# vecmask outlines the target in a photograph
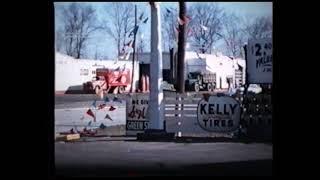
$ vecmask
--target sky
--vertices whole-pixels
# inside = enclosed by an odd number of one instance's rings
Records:
[[[249,21],[258,17],[264,16],[268,16],[272,17],[272,2],[218,2],[217,4],[224,9],[226,13],[233,13],[238,16],[244,18]],[[104,32],[99,32],[94,35],[90,40],[89,44],[91,44],[87,49],[89,54],[92,58],[97,50],[99,54],[103,56],[107,56],[109,60],[116,58],[116,47],[115,43],[111,38],[111,37]],[[108,5],[112,2],[91,2],[89,3],[80,3],[83,4],[89,4],[96,9],[97,16],[97,20],[101,22],[109,19],[106,15],[106,9],[111,8]],[[54,2],[55,12],[55,30],[61,27],[63,18],[60,12],[61,8],[70,4],[71,3],[65,2]],[[148,22],[139,28],[139,30],[143,35],[143,37],[146,42],[150,42],[150,18],[149,18]],[[150,17],[150,9],[148,2],[136,2],[138,11],[138,16],[142,11],[148,17]],[[161,2],[160,5],[161,8],[169,7],[173,7],[178,9],[178,2]],[[187,7],[191,5],[200,2],[187,2]],[[217,43],[217,48],[222,47],[222,42]],[[151,50],[150,49],[150,44],[146,44],[147,51]],[[140,37],[138,37],[138,41]]]

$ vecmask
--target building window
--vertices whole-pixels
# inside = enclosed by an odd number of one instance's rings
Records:
[[[94,71],[93,69],[92,74],[95,75],[96,73],[95,69]]]

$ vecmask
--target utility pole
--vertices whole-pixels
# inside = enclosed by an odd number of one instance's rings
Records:
[[[162,82],[162,60],[161,31],[161,27],[160,8],[158,2],[152,2],[151,7],[151,52],[150,75],[150,91],[149,112],[149,116],[150,120],[149,129],[163,130],[164,116],[163,91],[161,86]]]
[[[164,96],[162,86],[162,61],[161,30],[161,20],[159,3],[155,2],[149,2],[151,9],[151,48],[150,79],[150,96],[149,101],[148,114],[149,122],[147,130],[143,133],[137,133],[137,140],[144,139],[151,139],[155,140],[159,139],[164,139],[168,140],[174,138],[175,133],[166,133],[166,127],[164,119]]]
[[[179,23],[179,27],[178,46],[178,63],[177,68],[178,66],[177,73],[177,80],[178,78],[177,87],[177,91],[180,93],[185,93],[185,82],[184,78],[185,64],[185,33],[186,23],[184,22],[181,26]],[[185,21],[186,9],[186,3],[184,2],[179,1],[179,18],[184,21]]]
[[[131,78],[132,76],[131,83],[130,91],[132,94],[133,90],[134,82],[134,78],[135,62],[135,57],[136,41],[136,35],[137,31],[134,31],[134,35],[133,48],[133,54],[132,67],[132,71]],[[135,23],[134,30],[136,30],[137,26],[137,5],[135,5]]]

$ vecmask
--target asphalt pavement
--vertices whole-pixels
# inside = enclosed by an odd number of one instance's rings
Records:
[[[272,162],[273,156],[271,144],[255,143],[235,143],[231,142],[227,143],[186,143],[164,142],[138,142],[134,140],[112,140],[108,141],[74,142],[73,143],[55,142],[55,154],[56,176],[117,176],[170,175],[229,175],[272,175]]]

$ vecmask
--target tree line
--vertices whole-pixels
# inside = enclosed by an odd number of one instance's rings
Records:
[[[114,2],[102,8],[107,18],[100,22],[97,19],[97,10],[88,4],[72,3],[62,8],[61,12],[61,18],[62,26],[56,30],[55,37],[55,43],[56,51],[61,52],[78,59],[88,57],[87,46],[90,45],[90,38],[94,37],[98,32],[106,34],[116,46],[117,55],[119,56],[123,54],[130,41],[130,37],[135,26],[134,3],[126,2]],[[239,57],[244,57],[242,49],[244,44],[251,38],[261,38],[272,37],[272,17],[258,17],[254,19],[245,19],[232,13],[228,13],[225,9],[220,7],[215,3],[195,3],[187,9],[188,20],[186,34],[186,40],[190,45],[191,50],[203,53],[213,53],[214,48],[218,41],[223,42],[224,51],[228,56]],[[163,51],[167,51],[177,43],[178,13],[178,8],[169,8],[163,7],[161,10]],[[143,36],[141,30],[137,30],[137,52],[145,52],[146,48],[149,44]],[[138,21],[141,22],[146,20],[148,9],[138,9]],[[93,58],[98,59],[97,51]]]

